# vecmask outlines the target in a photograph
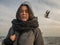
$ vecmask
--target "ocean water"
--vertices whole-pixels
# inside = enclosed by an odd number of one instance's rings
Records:
[[[60,45],[60,37],[43,37],[44,41],[44,45]],[[3,36],[1,37],[0,38],[0,45],[3,45],[1,43],[4,38],[4,36]]]
[[[60,45],[60,37],[44,37],[44,44],[47,45]]]

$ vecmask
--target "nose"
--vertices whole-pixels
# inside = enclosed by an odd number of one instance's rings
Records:
[[[27,13],[24,11],[23,14],[24,15]]]

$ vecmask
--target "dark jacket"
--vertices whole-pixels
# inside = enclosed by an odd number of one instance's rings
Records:
[[[6,38],[3,42],[3,44],[10,45],[17,45],[17,42],[19,42],[19,45],[44,45],[44,44],[41,32],[39,28],[36,28],[33,32],[32,30],[27,32],[22,33],[20,37],[19,36],[19,33],[17,32],[15,32],[16,36],[16,38],[15,42],[12,42],[9,38],[11,34],[12,36],[13,31],[14,32],[12,28],[11,27]],[[18,41],[18,36],[19,38],[19,39]]]

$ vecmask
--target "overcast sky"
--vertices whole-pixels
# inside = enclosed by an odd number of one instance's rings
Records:
[[[27,1],[30,2],[31,7],[32,6],[32,9],[36,17],[37,15],[39,23],[40,26],[39,26],[43,34],[43,36],[60,36],[60,0],[0,0],[0,32],[1,34],[8,34],[6,32],[8,32],[9,28],[11,27],[11,21],[12,21],[12,19],[14,19],[15,18],[15,15],[18,8],[22,2],[23,3],[24,1]],[[50,10],[49,19],[45,18],[44,15],[46,10]],[[5,33],[4,32],[5,32]],[[53,32],[54,32],[54,33]]]

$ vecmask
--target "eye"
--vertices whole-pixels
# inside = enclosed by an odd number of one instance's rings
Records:
[[[24,13],[22,12],[28,13],[28,10],[20,10],[20,13]]]
[[[25,10],[26,13],[28,13],[28,10]]]
[[[22,10],[20,10],[20,13],[25,12]]]

